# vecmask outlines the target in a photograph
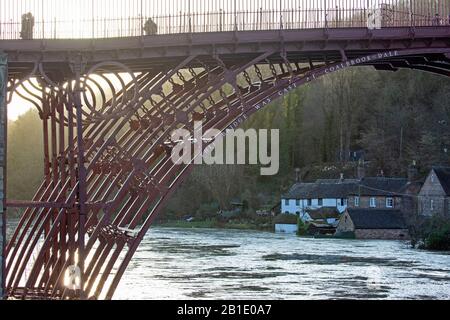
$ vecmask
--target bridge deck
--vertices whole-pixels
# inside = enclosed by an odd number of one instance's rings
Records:
[[[401,49],[421,47],[425,42],[429,48],[444,48],[449,46],[450,40],[450,26],[423,27],[413,30],[409,27],[395,28],[386,28],[379,30],[370,30],[366,28],[293,30],[275,31],[253,31],[210,33],[161,35],[154,36],[87,40],[83,39],[73,40],[6,40],[0,42],[0,49],[8,53],[10,73],[21,72],[30,68],[30,63],[37,61],[47,63],[49,68],[62,68],[57,64],[71,61],[81,54],[88,64],[93,64],[101,61],[110,60],[122,61],[135,71],[156,70],[159,66],[174,63],[181,57],[192,55],[201,56],[216,54],[222,55],[225,62],[231,63],[242,58],[242,55],[254,55],[269,50],[279,50],[281,42],[290,56],[290,60],[301,63],[323,61],[324,57],[331,60],[339,58],[343,49],[349,57],[356,57],[366,53],[394,49]]]

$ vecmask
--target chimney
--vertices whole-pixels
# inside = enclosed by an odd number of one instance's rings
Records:
[[[300,183],[301,181],[300,169],[298,168],[296,168],[295,171],[295,181],[296,183]]]
[[[417,179],[418,171],[416,165],[416,161],[413,161],[411,165],[408,168],[408,173],[407,171],[408,177],[408,182],[413,182]]]
[[[361,179],[365,178],[365,170],[364,161],[362,161],[360,160],[358,164],[357,171],[357,176],[358,180],[363,180]]]

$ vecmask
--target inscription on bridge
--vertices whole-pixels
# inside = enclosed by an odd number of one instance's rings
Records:
[[[393,58],[399,56],[399,52],[396,50],[391,51],[382,52],[361,57],[360,58],[350,59],[341,63],[331,65],[327,67],[318,69],[318,70],[310,72],[305,78],[306,82],[310,82],[324,75],[340,71],[348,68],[354,66],[362,65],[378,60]],[[269,104],[273,102],[273,100],[277,98],[282,97],[288,94],[299,86],[297,82],[293,82],[276,93],[274,96],[266,98],[261,102],[254,106],[254,111],[258,111]],[[249,117],[245,113],[235,121],[230,127],[234,129],[237,127]]]

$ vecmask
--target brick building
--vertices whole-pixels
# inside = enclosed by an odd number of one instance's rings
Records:
[[[371,239],[394,240],[408,240],[409,236],[408,229],[402,213],[398,210],[386,209],[362,209],[348,208],[342,216],[337,227],[336,236],[351,236],[357,239]]]
[[[433,167],[425,181],[419,193],[418,199],[419,205],[419,215],[429,217],[436,215],[450,217],[450,167]]]
[[[392,210],[401,208],[402,202],[402,196],[401,191],[408,183],[408,179],[402,178],[372,177],[365,177],[361,181],[349,195],[349,199],[348,204],[349,208],[361,208],[384,209],[392,209]]]

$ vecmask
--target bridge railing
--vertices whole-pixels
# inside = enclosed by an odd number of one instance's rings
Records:
[[[40,0],[14,0],[12,1],[0,1],[0,39],[65,39],[88,38],[109,38],[143,36],[147,34],[167,34],[236,31],[248,31],[290,29],[346,28],[366,28],[378,18],[379,27],[404,27],[450,25],[450,0],[259,0]],[[153,23],[153,28],[148,26]],[[23,16],[30,13],[28,17]]]

